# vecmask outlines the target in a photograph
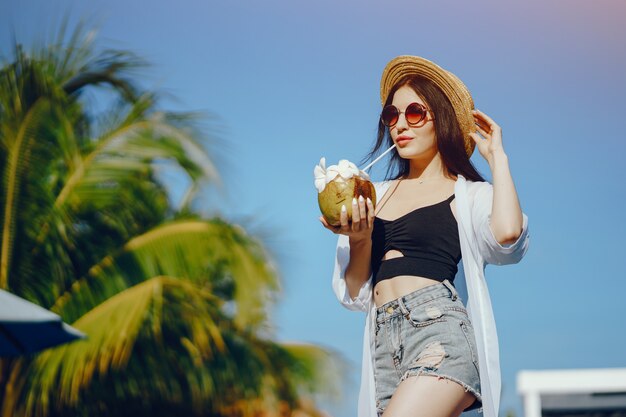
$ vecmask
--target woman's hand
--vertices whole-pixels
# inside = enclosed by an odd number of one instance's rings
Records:
[[[322,215],[319,219],[323,226],[336,234],[343,234],[348,236],[352,242],[363,241],[367,239],[371,239],[371,235],[373,227],[374,217],[374,208],[372,202],[368,197],[366,200],[361,196],[352,200],[352,221],[348,222],[348,217],[347,210],[342,210],[340,216],[340,226],[331,226]]]
[[[474,119],[476,124],[477,131],[469,134],[473,138],[480,153],[492,167],[493,155],[500,152],[504,153],[502,141],[502,128],[488,116],[479,110],[473,110]]]

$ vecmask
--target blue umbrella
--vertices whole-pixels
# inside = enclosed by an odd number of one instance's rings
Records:
[[[85,337],[84,334],[64,323],[59,316],[39,306],[3,290],[0,290],[0,356],[16,356],[30,353]]]

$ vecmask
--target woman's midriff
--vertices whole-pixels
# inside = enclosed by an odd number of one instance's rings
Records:
[[[377,307],[381,306],[388,302],[392,301],[412,292],[428,286],[441,282],[433,279],[419,276],[401,275],[378,282],[374,288],[374,300]]]

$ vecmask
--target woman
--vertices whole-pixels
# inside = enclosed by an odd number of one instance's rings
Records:
[[[351,220],[342,209],[341,226],[333,227],[320,217],[323,226],[339,234],[333,284],[336,295],[346,308],[367,312],[363,351],[362,377],[358,417],[459,416],[463,411],[478,409],[487,417],[498,417],[500,377],[496,329],[484,275],[484,265],[517,263],[526,252],[529,240],[526,214],[522,213],[503,147],[500,127],[484,113],[473,109],[473,101],[465,85],[454,75],[425,59],[413,56],[400,56],[390,61],[383,72],[381,83],[382,110],[378,138],[370,157],[382,147],[396,145],[387,174],[395,167],[391,179],[374,184],[379,201],[375,210],[370,200],[353,199]],[[492,171],[493,185],[484,181],[468,159],[476,146]],[[466,288],[467,295],[460,296],[456,286]]]

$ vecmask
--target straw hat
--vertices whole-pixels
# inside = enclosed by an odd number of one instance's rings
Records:
[[[474,105],[470,92],[458,77],[434,63],[424,58],[416,56],[404,55],[392,59],[385,68],[381,78],[380,91],[381,103],[383,107],[391,89],[399,80],[407,75],[421,75],[433,81],[443,92],[451,103],[464,136],[466,152],[469,158],[473,152],[476,142],[468,135],[476,130],[474,119],[472,112]]]

